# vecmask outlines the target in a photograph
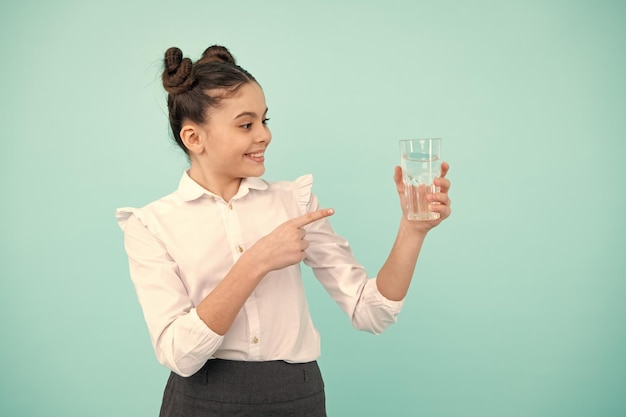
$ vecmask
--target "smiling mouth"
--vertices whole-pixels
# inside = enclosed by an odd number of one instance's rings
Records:
[[[264,160],[264,153],[262,150],[261,152],[257,152],[244,154],[244,156],[256,162],[263,162]]]

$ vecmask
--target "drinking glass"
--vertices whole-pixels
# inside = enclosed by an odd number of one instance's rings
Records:
[[[400,141],[401,160],[401,164],[406,200],[406,215],[409,220],[431,220],[439,218],[439,213],[428,210],[429,202],[426,195],[439,192],[439,188],[434,185],[433,180],[441,175],[441,138],[424,138],[422,139],[409,139]]]

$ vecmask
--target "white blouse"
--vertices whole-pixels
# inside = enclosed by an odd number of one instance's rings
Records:
[[[239,313],[229,331],[223,337],[212,331],[198,316],[195,307],[224,277],[245,250],[287,220],[318,209],[319,205],[315,195],[311,193],[312,175],[306,175],[292,182],[269,183],[259,178],[247,178],[242,181],[237,194],[228,202],[206,190],[184,172],[177,191],[141,208],[121,208],[115,213],[125,236],[125,246],[129,259],[130,272],[159,362],[182,376],[193,375],[211,358],[250,361],[283,360],[289,362],[310,362],[320,356],[320,338],[309,314],[299,264],[271,272],[260,282]],[[304,227],[309,244],[304,263],[312,268],[315,275],[330,295],[350,318],[355,328],[378,334],[393,323],[402,306],[402,301],[390,301],[379,293],[374,279],[369,279],[363,267],[354,259],[347,241],[335,233],[326,218]]]

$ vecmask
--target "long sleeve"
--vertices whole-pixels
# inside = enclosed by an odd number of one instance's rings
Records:
[[[125,246],[129,259],[130,274],[147,324],[154,349],[159,362],[182,376],[189,376],[198,371],[221,345],[223,337],[213,332],[199,317],[179,275],[178,266],[172,259],[165,246],[136,215],[121,211],[117,215],[125,236]]]
[[[210,359],[258,361],[277,360],[302,363],[317,359],[320,354],[320,336],[310,316],[299,264],[270,272],[257,286],[243,306],[228,331],[222,336],[212,331],[199,317],[195,309],[229,272],[240,257],[258,241],[286,221],[318,208],[318,201],[311,192],[312,176],[307,175],[292,181],[268,183],[258,178],[244,178],[237,194],[228,202],[202,188],[185,173],[181,179],[178,190],[141,208],[122,208],[117,210],[118,222],[124,232],[131,276],[142,308],[156,355],[160,363],[182,376],[192,375]],[[403,303],[386,300],[378,291],[375,278],[369,280],[364,269],[353,257],[347,242],[333,231],[327,220],[321,220],[306,227],[309,243],[305,260],[331,296],[350,318],[354,327],[378,334],[395,321]]]
[[[363,266],[355,260],[350,247],[348,241],[335,233],[327,219],[323,219],[306,226],[306,238],[310,244],[306,252],[305,264],[311,267],[315,275],[330,295],[350,318],[353,326],[357,329],[379,334],[397,320],[397,316],[403,305],[403,301],[392,301],[385,298],[378,290],[376,283],[376,278],[369,278]],[[302,212],[311,212],[320,209],[317,197],[311,192],[312,176],[304,176],[295,181],[296,193]]]

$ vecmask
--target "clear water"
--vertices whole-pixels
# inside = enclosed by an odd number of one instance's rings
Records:
[[[424,184],[431,184],[434,178],[440,176],[441,172],[440,165],[438,157],[432,158],[428,154],[416,153],[404,154],[401,161],[405,183],[413,185]]]
[[[440,165],[438,157],[432,158],[430,155],[421,153],[411,153],[402,155],[401,162],[405,187],[405,193],[407,208],[407,217],[412,220],[429,220],[439,218],[439,213],[428,211],[429,202],[426,195],[438,192],[440,190],[433,183],[434,178],[439,177],[441,173]]]

